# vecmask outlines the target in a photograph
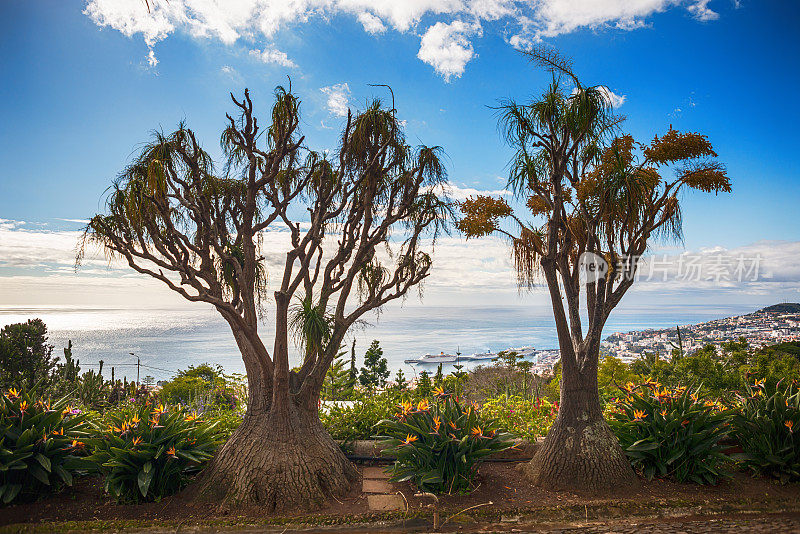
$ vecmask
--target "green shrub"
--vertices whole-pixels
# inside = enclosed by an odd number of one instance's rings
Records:
[[[47,388],[50,384],[56,365],[56,360],[52,356],[53,346],[47,343],[47,327],[41,319],[33,319],[26,322],[4,326],[0,331],[0,387],[6,388],[13,386],[18,388],[23,383],[27,382],[28,387],[34,384],[41,388]]]
[[[202,418],[205,422],[216,425],[215,428],[218,433],[220,438],[224,441],[228,439],[236,429],[240,426],[245,412],[238,410],[232,410],[225,408],[217,407],[213,407],[202,412]]]
[[[783,483],[800,479],[800,401],[800,393],[795,385],[779,389],[769,397],[764,393],[765,383],[759,382],[753,388],[748,384],[746,388],[747,396],[741,398],[741,412],[734,417],[734,433],[744,453],[738,457],[755,472],[775,477]],[[798,434],[793,433],[798,428]]]
[[[134,502],[158,500],[176,492],[186,484],[190,475],[199,471],[207,460],[211,458],[220,441],[215,423],[207,424],[199,420],[196,414],[177,408],[151,407],[147,405],[130,404],[107,415],[108,428],[101,436],[88,440],[94,452],[90,458],[105,477],[105,489],[120,502]]]
[[[188,370],[183,370],[173,379],[163,384],[159,393],[160,398],[166,403],[171,404],[179,403],[192,406],[201,410],[215,406],[235,409],[240,401],[238,377],[225,375],[221,366],[213,366],[207,363],[196,366],[189,366]]]
[[[656,477],[669,477],[681,482],[693,481],[699,484],[714,484],[724,474],[720,467],[728,458],[722,453],[723,447],[719,442],[729,435],[728,412],[720,409],[718,405],[699,396],[699,388],[693,391],[683,387],[676,390],[659,389],[659,383],[650,381],[637,387],[630,383],[624,387],[625,397],[615,401],[616,409],[612,410],[609,423],[617,436],[633,467],[649,479]]]
[[[439,389],[437,393],[437,399],[432,406],[424,399],[415,406],[409,401],[402,403],[399,411],[394,418],[381,421],[380,426],[387,447],[382,454],[397,457],[391,472],[391,481],[411,480],[420,490],[436,493],[451,493],[468,491],[480,460],[494,452],[506,449],[512,445],[511,436],[499,430],[497,423],[480,415],[476,405],[464,406]]]
[[[36,399],[25,389],[19,392],[12,388],[3,395],[0,413],[0,497],[6,505],[17,498],[33,497],[60,489],[64,485],[71,485],[74,471],[81,467],[78,458],[82,451],[90,427],[79,410],[73,409],[66,397],[54,402]]]
[[[530,399],[515,395],[511,396],[502,395],[497,397],[488,399],[482,404],[482,413],[487,416],[497,421],[500,427],[517,437],[534,443],[536,438],[546,435],[557,415],[557,403],[551,404],[547,399]]]
[[[378,394],[362,396],[356,400],[351,402],[335,401],[325,404],[319,414],[322,423],[333,439],[348,442],[357,440],[370,439],[375,433],[375,426],[382,420],[389,418],[394,414],[396,405],[402,397],[398,392],[390,390]]]

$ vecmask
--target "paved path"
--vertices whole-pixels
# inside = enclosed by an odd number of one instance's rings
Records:
[[[363,474],[362,492],[367,494],[367,503],[371,511],[388,511],[405,510],[405,501],[392,484],[388,481],[389,475],[385,473],[383,468],[377,467],[364,467]]]

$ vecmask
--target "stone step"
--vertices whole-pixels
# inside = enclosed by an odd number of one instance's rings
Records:
[[[393,486],[387,480],[382,480],[366,479],[366,477],[363,481],[362,491],[365,493],[392,493],[394,490]]]
[[[383,468],[379,467],[365,467],[363,470],[363,479],[387,480],[390,476]]]
[[[377,495],[367,495],[367,501],[369,509],[373,511],[386,511],[405,510],[405,503],[401,496],[396,494],[386,495],[388,494],[381,494]]]

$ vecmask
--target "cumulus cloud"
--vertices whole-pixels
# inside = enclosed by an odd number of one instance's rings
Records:
[[[285,52],[272,48],[265,48],[262,50],[256,49],[250,50],[250,55],[267,64],[273,64],[289,68],[295,68],[297,66],[288,56]]]
[[[358,15],[358,19],[365,31],[371,34],[378,34],[386,32],[386,27],[380,18],[368,12],[363,12]]]
[[[469,37],[480,31],[480,27],[457,20],[449,24],[438,22],[432,26],[423,34],[419,51],[417,57],[429,65],[448,82],[454,77],[460,77],[463,73],[466,65],[475,55]]]
[[[320,91],[324,93],[327,97],[327,107],[331,115],[339,117],[343,117],[347,116],[349,108],[349,99],[351,92],[348,83],[340,83],[334,85],[321,88]]]
[[[683,7],[698,21],[712,21],[720,16],[708,7],[709,0],[388,0],[240,0],[224,3],[217,0],[155,0],[148,11],[145,2],[133,0],[89,0],[84,12],[96,25],[113,29],[129,37],[140,35],[148,48],[147,62],[154,67],[158,62],[154,50],[156,43],[179,31],[197,39],[216,40],[230,46],[240,40],[250,43],[259,40],[272,41],[278,31],[311,21],[323,23],[338,15],[355,17],[369,34],[381,34],[391,28],[399,32],[416,31],[422,20],[431,21],[429,26],[419,29],[423,41],[418,56],[447,80],[460,76],[468,62],[475,56],[471,39],[481,36],[485,22],[502,21],[508,44],[518,48],[526,48],[542,39],[585,29],[611,29],[629,31],[646,26],[653,15],[677,7]],[[265,61],[291,67],[295,65],[284,53],[268,47]]]

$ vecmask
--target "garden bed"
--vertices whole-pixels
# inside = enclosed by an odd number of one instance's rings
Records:
[[[548,491],[532,486],[514,463],[486,463],[480,467],[474,491],[468,495],[439,496],[439,509],[442,520],[466,508],[475,507],[451,520],[444,529],[492,521],[550,524],[631,518],[676,517],[753,512],[781,512],[800,513],[800,484],[781,485],[769,479],[755,478],[739,473],[715,486],[680,484],[662,480],[642,481],[639,488],[620,488],[616,494],[599,497]],[[313,513],[301,512],[294,514],[267,515],[259,508],[228,509],[187,502],[182,493],[158,502],[135,505],[120,505],[104,494],[101,478],[77,479],[74,489],[31,503],[15,504],[0,509],[0,523],[6,531],[61,531],[73,529],[140,530],[156,525],[163,529],[169,525],[199,525],[233,529],[253,525],[342,525],[371,524],[375,529],[380,521],[383,529],[429,529],[433,511],[429,499],[416,497],[414,488],[407,483],[393,485],[408,502],[408,511],[370,512],[359,484],[346,496]]]

